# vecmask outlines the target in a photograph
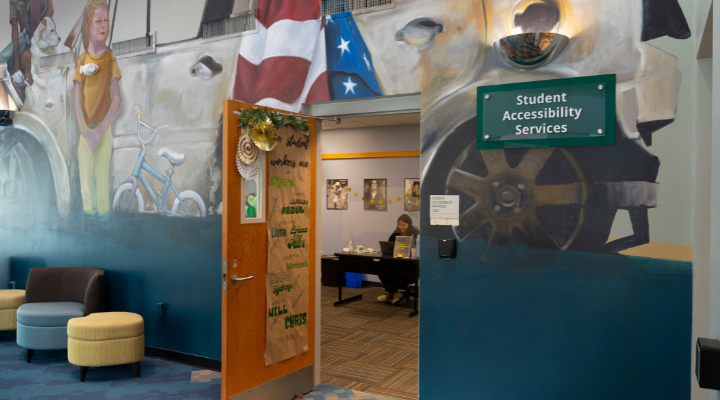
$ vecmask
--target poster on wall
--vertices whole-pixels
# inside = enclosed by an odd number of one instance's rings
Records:
[[[404,211],[420,211],[420,178],[410,178],[412,179],[405,178],[404,189],[405,192],[404,197]]]
[[[348,200],[347,196],[348,186],[348,179],[327,179],[327,210],[348,210]]]
[[[386,198],[387,188],[387,179],[364,179],[364,194],[363,201],[365,210],[386,210],[387,208]]]
[[[267,194],[268,200],[267,216],[268,236],[268,256],[266,290],[267,307],[265,365],[268,366],[307,352],[308,348],[309,272],[309,247],[311,176],[311,159],[310,138],[286,128],[278,131],[278,143],[274,150],[268,153],[270,164],[268,168],[269,185]]]

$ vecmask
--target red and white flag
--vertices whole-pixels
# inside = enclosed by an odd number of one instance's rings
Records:
[[[320,16],[320,0],[260,0],[255,12],[258,33],[244,36],[241,40],[234,90],[234,99],[295,112],[300,111],[303,103],[323,101],[330,100],[328,85],[324,26]]]

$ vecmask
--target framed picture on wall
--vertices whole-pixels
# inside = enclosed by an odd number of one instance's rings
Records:
[[[363,198],[365,210],[387,210],[387,179],[364,179],[364,196]]]
[[[348,179],[327,179],[327,210],[348,210],[348,199],[347,195]]]
[[[259,173],[252,179],[247,180],[241,177],[241,207],[242,211],[241,216],[241,224],[253,224],[266,222],[265,213],[265,182],[266,166],[264,152],[261,151],[257,161],[260,165]]]
[[[404,211],[420,211],[420,178],[406,178],[404,185]]]

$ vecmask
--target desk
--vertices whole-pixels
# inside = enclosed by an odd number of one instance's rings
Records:
[[[392,276],[404,278],[414,282],[419,294],[419,258],[394,258],[390,255],[383,255],[379,253],[335,253],[339,258],[337,272],[339,277],[345,272]],[[335,307],[354,301],[361,300],[363,295],[358,295],[343,299],[342,296],[342,285],[339,285],[338,297],[338,301],[334,303]],[[414,305],[414,311],[410,312],[410,317],[414,316],[418,314],[418,296],[415,296]]]

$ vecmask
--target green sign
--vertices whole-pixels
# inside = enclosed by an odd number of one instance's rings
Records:
[[[594,76],[478,87],[477,110],[478,119],[477,132],[477,149],[485,149],[574,146],[597,145],[611,145],[615,143],[615,75],[600,75]]]

